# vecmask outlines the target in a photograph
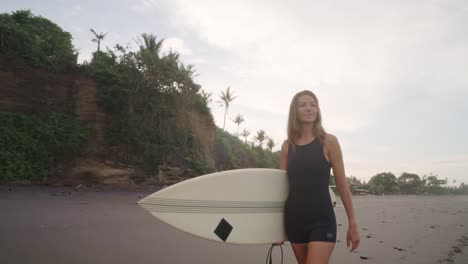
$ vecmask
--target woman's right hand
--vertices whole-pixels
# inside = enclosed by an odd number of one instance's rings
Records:
[[[283,241],[279,241],[272,244],[275,246],[282,245],[287,241],[284,240]]]

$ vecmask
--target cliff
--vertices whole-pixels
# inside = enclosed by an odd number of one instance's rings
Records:
[[[111,148],[105,144],[104,136],[109,117],[99,109],[96,103],[96,83],[90,78],[78,67],[62,74],[55,74],[42,70],[35,69],[24,63],[12,60],[0,54],[0,111],[30,114],[54,112],[63,112],[73,115],[84,125],[89,125],[91,129],[91,134],[82,154],[69,160],[62,161],[53,168],[51,168],[50,177],[45,181],[49,183],[72,185],[83,183],[88,184],[108,184],[126,186],[138,183],[155,184],[162,175],[150,175],[159,177],[149,177],[134,167],[116,160],[109,153],[115,152],[115,147]],[[189,122],[200,149],[201,158],[210,168],[214,168],[213,147],[216,129],[212,119],[194,109],[190,114]],[[183,177],[188,168],[181,168],[175,177]],[[170,183],[170,178],[165,180]],[[162,168],[161,172],[167,169]],[[194,176],[191,172],[189,176]]]

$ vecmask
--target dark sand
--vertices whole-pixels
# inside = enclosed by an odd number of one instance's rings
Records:
[[[59,263],[113,263],[156,263],[160,264],[171,263],[264,263],[269,246],[244,246],[219,243],[193,237],[175,229],[155,219],[137,205],[137,201],[151,193],[147,191],[115,191],[84,190],[76,191],[72,188],[28,187],[12,187],[0,186],[0,263],[46,263],[50,264]],[[330,263],[390,263],[457,263],[464,264],[468,263],[468,196],[352,196],[361,236],[361,245],[356,252],[350,253],[346,246],[345,238],[347,223],[346,213],[339,200],[336,209],[339,242],[335,247]],[[296,263],[290,246],[286,244],[284,248],[284,263]],[[280,263],[279,248],[275,248],[273,263]]]

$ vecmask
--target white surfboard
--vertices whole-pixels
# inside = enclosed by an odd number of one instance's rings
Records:
[[[138,204],[158,219],[180,230],[199,237],[215,241],[237,244],[269,244],[286,239],[283,224],[283,208],[288,192],[288,184],[286,171],[274,169],[253,168],[224,171],[205,175],[183,181],[156,192],[139,201]],[[333,192],[329,187],[333,204],[336,205],[336,198]]]

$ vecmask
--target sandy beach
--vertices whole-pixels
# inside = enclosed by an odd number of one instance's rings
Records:
[[[244,246],[219,243],[193,237],[160,222],[138,206],[136,202],[152,191],[84,190],[77,191],[73,188],[43,187],[38,186],[20,187],[0,186],[0,264],[26,263],[81,263],[160,263],[264,263],[269,247],[261,245],[257,246]],[[361,236],[361,244],[356,252],[350,253],[346,246],[345,238],[347,223],[346,213],[339,199],[335,209],[338,223],[338,242],[333,253],[330,263],[393,263],[455,263],[464,264],[468,263],[468,196],[352,196]],[[284,263],[296,263],[290,246],[286,244],[284,248]],[[280,263],[279,247],[274,250],[273,263]]]

